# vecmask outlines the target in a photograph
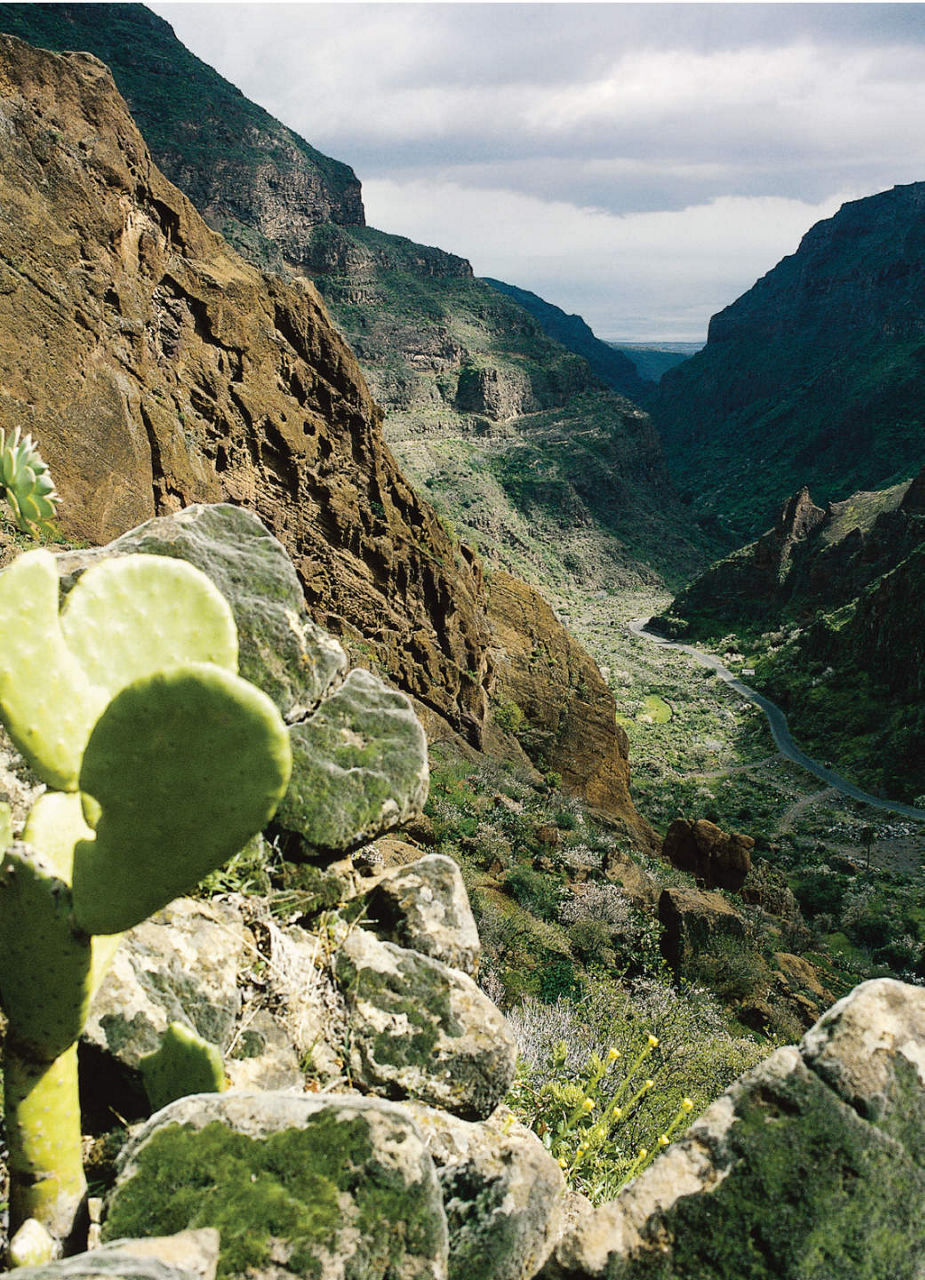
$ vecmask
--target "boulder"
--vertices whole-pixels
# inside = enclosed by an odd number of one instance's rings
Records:
[[[342,686],[323,702],[310,718],[290,728],[293,761],[292,780],[274,818],[276,825],[297,835],[303,855],[320,850],[341,853],[370,840],[419,813],[426,799],[428,784],[427,743],[407,696],[388,688],[379,678],[362,669],[353,669]]]
[[[141,1059],[159,1047],[161,1037],[170,1022],[180,1022],[224,1051],[231,1042],[242,1003],[237,978],[253,943],[238,912],[226,903],[179,899],[124,935],[106,976],[93,999],[81,1042],[117,1061],[130,1072],[136,1072]]]
[[[922,1134],[925,1099],[925,992],[889,979],[864,983],[825,1015],[797,1047],[782,1048],[737,1081],[616,1200],[586,1214],[560,1242],[541,1274],[544,1280],[806,1280],[834,1276],[863,1280],[922,1280],[925,1255],[925,1177]]]
[[[751,851],[754,846],[754,839],[740,833],[726,833],[713,823],[704,819],[693,821],[678,817],[669,827],[662,846],[662,853],[674,866],[691,873],[709,889],[720,888],[737,892],[744,884],[751,867]]]
[[[151,1280],[215,1280],[219,1251],[219,1233],[213,1229],[185,1230],[169,1236],[140,1239],[117,1240],[96,1249],[42,1265],[17,1268],[17,1275],[26,1280]]]
[[[437,1168],[449,1230],[449,1280],[527,1280],[535,1274],[553,1247],[560,1230],[566,1193],[562,1172],[535,1134],[518,1123],[502,1108],[483,1123],[468,1122],[415,1102],[404,1105],[413,1117]]]
[[[291,724],[306,717],[345,678],[348,662],[340,643],[312,622],[306,611],[302,589],[288,552],[253,512],[229,504],[193,505],[177,513],[150,520],[102,547],[70,552],[57,557],[64,592],[68,592],[85,568],[102,559],[138,553],[164,555],[185,560],[205,573],[231,605],[238,632],[240,674],[272,697],[284,719]]]
[[[184,1098],[159,1111],[134,1136],[122,1152],[104,1226],[104,1236],[155,1234],[169,1225],[191,1223],[217,1228],[221,1235],[220,1272],[226,1277],[312,1277],[322,1280],[446,1280],[447,1229],[435,1167],[413,1122],[402,1108],[386,1101],[345,1095],[298,1097],[283,1094],[234,1092]]]
[[[663,929],[661,940],[662,953],[670,967],[677,973],[699,952],[709,951],[725,940],[739,940],[744,938],[744,922],[742,916],[718,893],[688,888],[668,888],[661,893],[658,906],[659,919]]]
[[[503,1016],[468,976],[438,961],[377,939],[364,930],[355,929],[344,940],[336,955],[336,977],[346,1003],[350,1030],[352,1079],[361,1089],[391,1097],[418,1099],[471,1120],[488,1116],[506,1094],[513,1080],[517,1053],[516,1044]]]
[[[416,951],[462,971],[472,977],[476,976],[481,948],[477,929],[459,867],[452,859],[443,855],[430,854],[407,866],[389,870],[365,898],[364,925],[382,939]]]

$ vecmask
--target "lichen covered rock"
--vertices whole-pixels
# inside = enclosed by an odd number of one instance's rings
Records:
[[[308,1275],[319,1280],[445,1280],[448,1233],[434,1166],[412,1121],[401,1108],[381,1100],[338,1095],[314,1098],[262,1093],[231,1093],[184,1098],[154,1115],[124,1149],[104,1228],[106,1237],[152,1234],[181,1224],[216,1227],[222,1235],[218,1277],[271,1275],[277,1279]]]
[[[562,1172],[536,1136],[501,1109],[487,1121],[473,1124],[417,1103],[406,1104],[437,1167],[449,1229],[449,1280],[529,1280],[545,1261],[559,1233],[566,1194]]]
[[[836,1276],[862,1280],[921,1280],[925,1246],[925,1172],[922,1167],[922,1061],[925,1054],[922,991],[887,980],[863,984],[824,1017],[797,1048],[782,1048],[733,1084],[690,1129],[624,1191],[620,1198],[587,1214],[560,1243],[542,1273],[544,1280],[776,1280],[825,1280]]]
[[[407,697],[393,690],[369,672],[355,668],[344,683],[311,717],[290,729],[293,758],[292,782],[275,815],[277,825],[302,837],[308,850],[346,851],[395,826],[420,811],[427,796],[428,776],[426,739]]]
[[[478,932],[458,865],[445,855],[432,854],[417,858],[412,865],[387,871],[366,897],[364,925],[382,939],[419,952],[475,977],[481,950]]]
[[[359,928],[346,937],[338,953],[335,973],[348,1007],[352,1044],[351,1065],[353,1078],[360,1088],[395,1098],[415,1098],[469,1119],[486,1118],[506,1094],[513,1079],[517,1047],[502,1015],[469,977],[433,959],[379,940]]]

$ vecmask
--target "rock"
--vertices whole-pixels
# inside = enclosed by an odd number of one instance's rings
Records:
[[[267,1009],[257,1008],[244,1013],[224,1060],[225,1071],[231,1087],[237,1089],[264,1089],[270,1091],[301,1090],[305,1081],[298,1056],[289,1037]]]
[[[93,1000],[81,1042],[106,1053],[134,1073],[143,1057],[159,1048],[161,1036],[170,1022],[180,1022],[223,1051],[230,1043],[241,1008],[238,975],[254,945],[239,914],[229,905],[180,898],[124,935],[109,971]]]
[[[804,1060],[840,1097],[866,1119],[904,1145],[913,1158],[925,1166],[925,990],[890,979],[884,978],[864,982],[826,1012],[800,1043]]]
[[[541,1274],[545,1280],[738,1280],[802,1280],[832,1276],[892,1280],[922,1280],[925,1255],[925,1176],[922,1139],[925,1098],[925,992],[888,979],[864,983],[825,1015],[798,1048],[781,1048],[735,1083],[615,1201],[598,1208],[561,1241]]]
[[[449,1280],[528,1280],[541,1268],[559,1233],[566,1194],[562,1172],[537,1137],[502,1109],[484,1123],[470,1123],[414,1102],[405,1105],[415,1122],[436,1165],[449,1229]]]
[[[345,678],[348,662],[341,645],[309,619],[297,574],[286,550],[254,513],[225,503],[207,506],[196,504],[170,515],[149,521],[100,548],[70,552],[57,556],[63,591],[67,592],[85,568],[101,559],[137,553],[164,555],[185,560],[206,574],[230,604],[239,634],[239,673],[270,696],[288,723],[302,720]]]
[[[342,943],[336,958],[336,976],[347,1005],[351,1036],[351,1071],[359,1088],[387,1096],[418,1099],[468,1119],[484,1119],[505,1096],[513,1079],[518,1049],[502,1015],[468,976],[437,961],[375,938],[357,928]]]
[[[0,227],[0,424],[33,432],[62,497],[60,525],[70,538],[102,543],[149,519],[195,503],[229,503],[255,511],[288,549],[315,623],[365,642],[388,675],[478,745],[485,721],[489,642],[481,571],[474,560],[458,555],[433,510],[416,496],[383,443],[380,416],[353,355],[333,327],[319,295],[304,276],[289,282],[260,274],[207,227],[188,200],[160,174],[104,63],[84,53],[60,57],[4,35],[0,39],[0,88],[7,139],[0,167],[0,203],[11,215]],[[55,359],[34,359],[37,345]]]
[[[659,889],[654,879],[624,851],[614,847],[606,852],[603,867],[607,879],[621,887],[637,906],[644,908],[652,908],[658,903]]]
[[[744,923],[741,915],[718,893],[686,888],[668,888],[662,892],[658,903],[659,919],[662,925],[661,950],[668,964],[677,974],[698,952],[707,951],[724,940],[738,940],[744,938]]]
[[[418,859],[410,866],[388,871],[366,897],[364,926],[380,938],[438,960],[475,978],[482,946],[459,868],[451,858],[434,853]]]
[[[497,570],[491,577],[489,617],[496,646],[496,697],[516,702],[525,716],[524,729],[518,736],[529,756],[541,769],[559,772],[564,788],[617,822],[643,847],[654,848],[658,839],[633,806],[629,790],[628,740],[617,722],[615,701],[594,660],[560,623],[543,597],[533,588]]]
[[[362,669],[353,669],[342,686],[322,704],[309,719],[289,729],[293,755],[292,781],[275,815],[275,825],[298,835],[308,850],[345,852],[418,814],[426,798],[428,782],[427,747],[423,731],[406,696],[388,688],[379,678]]]
[[[92,1280],[97,1277],[113,1280],[215,1280],[219,1251],[219,1234],[215,1229],[203,1228],[182,1231],[168,1236],[113,1241],[92,1251],[40,1266],[18,1268],[16,1274],[26,1280],[66,1280],[70,1277]]]
[[[751,851],[754,847],[754,838],[738,833],[726,833],[713,823],[703,818],[695,821],[679,818],[671,823],[663,842],[662,853],[674,866],[691,873],[709,889],[720,888],[736,892],[742,887],[751,868]]]
[[[447,1229],[436,1172],[415,1125],[402,1108],[382,1100],[343,1095],[296,1097],[276,1093],[234,1093],[183,1098],[154,1115],[133,1137],[120,1158],[116,1184],[108,1203],[104,1235],[156,1233],[166,1223],[192,1222],[217,1228],[221,1236],[220,1269],[228,1277],[313,1277],[317,1280],[342,1280],[350,1276],[371,1280],[445,1280],[447,1263]]]

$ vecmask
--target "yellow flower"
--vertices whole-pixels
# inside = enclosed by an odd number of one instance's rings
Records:
[[[615,1119],[621,1119],[623,1114],[622,1108],[618,1106],[614,1106],[612,1109],[612,1114]]]
[[[585,1113],[591,1113],[594,1109],[594,1102],[590,1097],[586,1097],[582,1104],[582,1108]]]
[[[694,1107],[694,1101],[688,1097],[683,1097],[681,1104],[681,1109],[688,1114]]]
[[[611,1047],[608,1052],[608,1061],[612,1062],[616,1060],[621,1057],[621,1051],[614,1047]]]
[[[654,1034],[649,1034],[648,1039],[648,1043],[649,1047],[654,1048],[658,1046],[659,1042],[658,1038]]]
[[[667,1134],[663,1134],[658,1138],[659,1145],[664,1147],[669,1145],[669,1139]]]
[[[646,1079],[644,1083],[643,1088],[647,1091],[651,1090],[654,1086],[654,1080],[650,1079]]]
[[[568,1167],[568,1161],[563,1157],[559,1157],[557,1161],[560,1168],[564,1170]]]
[[[648,1154],[648,1150],[644,1147],[639,1148],[638,1159],[645,1159]]]

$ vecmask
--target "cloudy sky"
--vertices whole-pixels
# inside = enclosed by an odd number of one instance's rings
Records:
[[[476,271],[525,287],[585,319],[606,339],[704,340],[708,319],[797,246],[804,231],[847,201],[925,176],[925,4],[343,3],[152,4],[189,48],[319,149],[352,165],[362,182],[369,224],[467,256]]]

